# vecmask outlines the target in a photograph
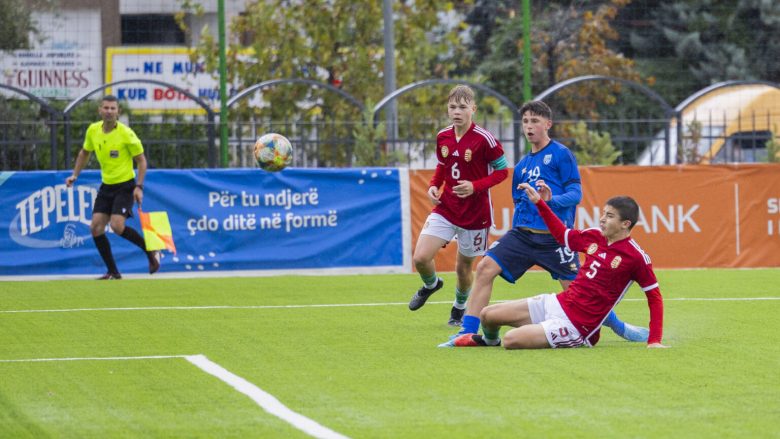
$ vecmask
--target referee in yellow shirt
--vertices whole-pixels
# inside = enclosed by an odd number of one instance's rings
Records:
[[[158,251],[145,251],[145,241],[138,232],[125,224],[126,218],[131,216],[134,200],[141,207],[143,196],[143,186],[147,165],[142,144],[132,129],[118,121],[119,109],[117,98],[111,95],[107,95],[102,99],[99,111],[102,120],[91,124],[87,130],[84,144],[77,157],[72,175],[65,179],[66,184],[69,188],[75,182],[94,151],[100,165],[102,183],[93,207],[93,212],[90,229],[95,244],[108,270],[101,280],[117,280],[122,278],[117,268],[106,233],[106,227],[109,222],[114,233],[128,240],[143,250],[147,255],[150,274],[158,271],[160,266],[160,255]],[[133,168],[133,160],[136,164],[138,172],[137,179]]]

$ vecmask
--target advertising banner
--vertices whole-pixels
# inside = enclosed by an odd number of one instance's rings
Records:
[[[75,11],[64,10],[53,13],[35,12],[34,17],[43,34],[41,40],[33,39],[33,47],[28,50],[18,50],[3,54],[0,58],[0,79],[6,85],[22,89],[41,98],[70,100],[77,97],[101,84],[102,68],[100,11],[92,11],[84,9]],[[0,90],[3,95],[21,99],[18,94],[5,90]],[[73,27],[90,31],[73,32]]]
[[[205,71],[204,62],[192,62],[190,58],[191,49],[183,47],[107,47],[106,52],[106,84],[122,80],[137,79],[162,81],[176,85],[198,97],[215,109],[220,108],[219,82],[209,73]],[[134,110],[149,112],[174,111],[189,113],[200,113],[204,111],[197,103],[175,89],[159,85],[140,82],[131,82],[107,89],[107,93],[113,94],[125,102]]]
[[[744,164],[740,165],[673,166],[634,166],[580,167],[584,199],[577,209],[576,228],[597,227],[604,203],[612,196],[629,195],[638,201],[641,211],[639,220],[632,231],[632,236],[652,259],[655,268],[736,267],[780,267],[780,164]],[[410,171],[410,195],[413,249],[422,226],[432,207],[425,194],[433,171]],[[491,190],[495,226],[490,235],[491,243],[512,227],[511,173],[506,180]],[[437,271],[453,271],[457,246],[449,244],[436,258]]]
[[[373,168],[369,169],[289,169],[275,174],[252,169],[204,170],[150,170],[146,177],[143,207],[145,211],[164,211],[168,214],[177,253],[164,252],[161,272],[198,272],[358,268],[397,271],[403,270],[402,214],[399,169]],[[99,171],[84,171],[71,189],[63,184],[70,172],[0,172],[0,196],[5,201],[0,208],[0,276],[59,275],[100,275],[106,271],[93,242],[89,229],[93,205],[100,183]],[[147,273],[147,258],[132,244],[110,231],[108,235],[120,273]],[[135,216],[126,223],[141,233],[141,226]]]

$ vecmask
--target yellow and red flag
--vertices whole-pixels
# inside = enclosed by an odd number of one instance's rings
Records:
[[[155,212],[144,212],[139,209],[138,212],[144,236],[145,243],[147,251],[167,249],[175,254],[176,250],[173,239],[172,232],[167,212],[163,211]]]

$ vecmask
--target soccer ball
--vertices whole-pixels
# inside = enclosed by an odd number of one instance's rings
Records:
[[[290,141],[285,137],[276,133],[270,133],[262,136],[257,140],[254,146],[254,157],[259,166],[264,170],[274,172],[279,171],[291,164],[293,156],[293,150]]]

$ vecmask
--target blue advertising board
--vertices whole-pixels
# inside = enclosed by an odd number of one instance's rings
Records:
[[[165,252],[161,272],[212,272],[216,271],[324,269],[358,267],[403,267],[401,186],[398,168],[318,169],[290,168],[278,173],[269,173],[253,169],[199,170],[150,170],[146,176],[143,206],[145,212],[166,211],[170,220],[177,253]],[[61,275],[100,275],[106,270],[94,245],[89,229],[93,205],[100,183],[99,171],[84,171],[72,188],[63,184],[70,171],[48,172],[0,172],[0,276]],[[109,230],[108,236],[121,273],[143,273],[147,271],[147,261],[138,248]],[[140,232],[141,228],[136,216],[128,219],[127,224]]]

